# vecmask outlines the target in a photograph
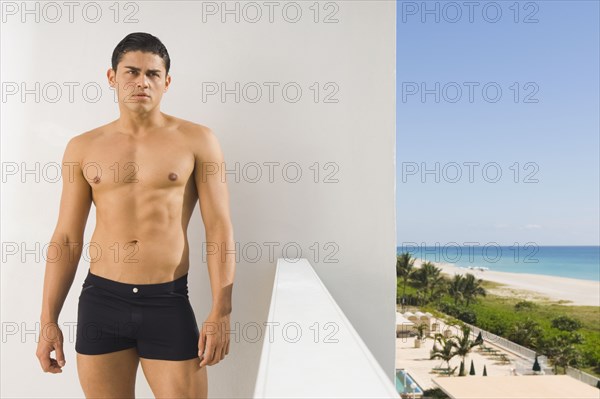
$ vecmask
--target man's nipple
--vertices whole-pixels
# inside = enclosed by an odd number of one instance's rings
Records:
[[[98,184],[100,181],[101,180],[99,176],[96,176],[95,178],[94,176],[93,183]]]
[[[175,181],[178,177],[179,176],[175,173],[174,172],[170,173],[168,177],[171,181]]]

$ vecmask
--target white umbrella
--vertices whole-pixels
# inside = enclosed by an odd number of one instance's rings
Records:
[[[409,320],[399,312],[396,312],[396,325],[414,325],[414,323]]]

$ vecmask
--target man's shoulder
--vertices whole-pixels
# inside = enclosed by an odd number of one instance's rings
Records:
[[[207,126],[198,123],[183,119],[173,117],[177,124],[179,130],[185,134],[193,138],[197,139],[206,137],[212,134],[212,129]]]
[[[212,151],[214,149],[217,138],[212,129],[205,125],[178,118],[178,129],[184,136],[187,143],[195,152],[204,153]]]
[[[195,154],[197,156],[204,159],[212,159],[220,156],[220,145],[217,137],[210,127],[197,123],[177,118],[178,124],[178,128],[184,135],[189,146]]]
[[[97,128],[77,134],[69,139],[66,145],[65,151],[70,154],[74,156],[83,157],[85,150],[91,142],[93,140],[97,137],[102,134],[104,126],[102,126]]]
[[[78,145],[89,144],[90,141],[95,139],[104,134],[109,126],[113,123],[110,123],[97,127],[74,136],[70,139],[69,143],[73,143],[73,145]]]

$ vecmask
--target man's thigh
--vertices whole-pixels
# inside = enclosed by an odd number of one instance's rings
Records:
[[[178,361],[140,358],[140,360],[144,374],[156,398],[207,398],[208,388],[208,382],[206,366],[201,368],[199,367],[200,359],[196,358]]]
[[[86,398],[135,398],[135,383],[139,358],[135,347],[110,353],[95,355],[84,355],[77,352],[77,366],[79,379]]]

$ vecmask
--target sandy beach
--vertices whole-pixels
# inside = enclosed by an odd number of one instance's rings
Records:
[[[488,290],[491,294],[516,296],[525,300],[543,300],[557,302],[562,300],[561,304],[575,305],[600,306],[600,282],[554,276],[532,274],[501,272],[488,270],[482,271],[459,267],[453,264],[441,262],[430,262],[442,269],[445,274],[449,275],[470,273],[481,279],[505,284],[505,286]],[[421,267],[422,259],[417,258],[413,267]]]

